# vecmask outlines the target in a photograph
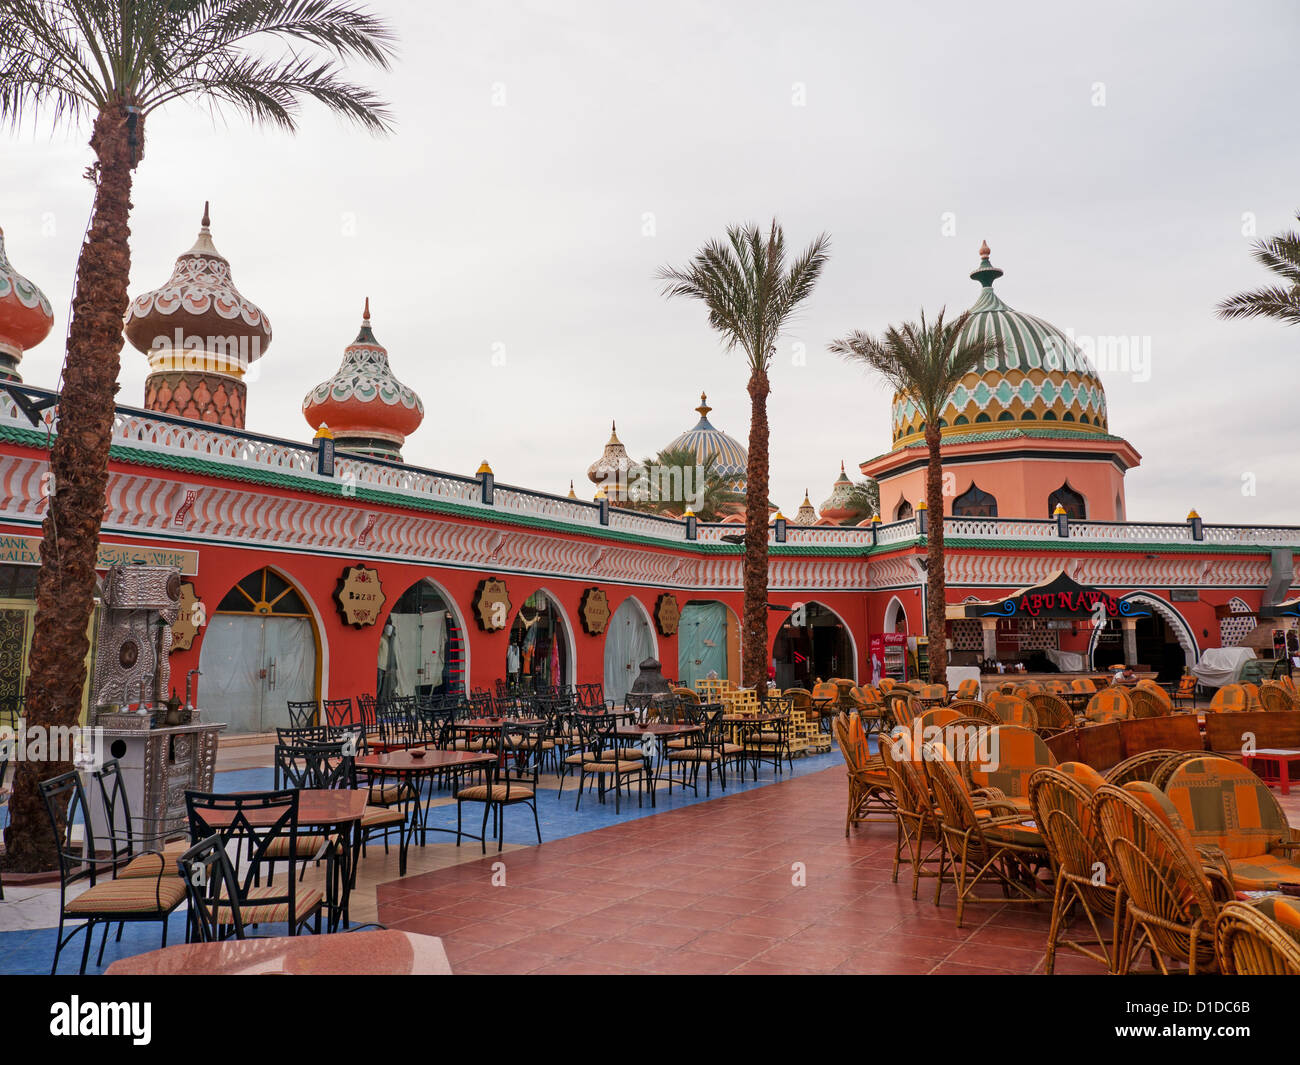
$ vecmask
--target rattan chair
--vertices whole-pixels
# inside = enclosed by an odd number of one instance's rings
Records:
[[[987,703],[977,700],[956,699],[949,704],[949,708],[958,712],[961,716],[977,718],[992,724],[1002,723],[1002,719]]]
[[[1034,713],[1037,729],[1041,732],[1054,733],[1074,728],[1074,714],[1068,704],[1056,694],[1044,691],[1029,695],[1025,701]]]
[[[1171,713],[1172,706],[1150,690],[1138,686],[1127,693],[1132,707],[1131,714],[1133,719],[1162,717]]]
[[[1296,900],[1283,897],[1270,897],[1253,903],[1229,902],[1222,907],[1215,924],[1216,948],[1220,971],[1226,975],[1300,975],[1300,907]]]
[[[987,700],[987,704],[1003,723],[1032,729],[1037,727],[1037,720],[1033,708],[1024,698],[1014,694],[1008,695],[1000,692],[991,694]]]
[[[1089,701],[1084,715],[1087,721],[1093,724],[1104,724],[1119,720],[1129,720],[1132,716],[1132,703],[1127,691],[1115,685],[1111,685],[1094,694]]]
[[[1288,712],[1300,709],[1300,704],[1295,695],[1278,681],[1266,681],[1260,687],[1260,700],[1265,711],[1274,712]]]
[[[1284,883],[1300,884],[1300,839],[1271,790],[1249,769],[1232,760],[1212,755],[1182,760],[1168,778],[1163,790],[1178,812],[1195,845],[1219,849],[1226,857],[1234,887],[1238,890],[1276,890]]]
[[[1052,887],[1039,880],[1034,871],[1049,864],[1046,848],[1037,827],[1030,823],[1030,815],[1007,801],[989,797],[982,806],[986,816],[978,814],[966,785],[943,743],[928,743],[923,749],[923,764],[942,819],[941,826],[951,860],[954,882],[957,890],[956,927],[962,927],[965,908],[969,903],[1042,903]],[[1000,890],[996,897],[980,896],[975,889],[995,883]]]
[[[880,737],[879,746],[882,762],[893,791],[897,829],[896,845],[892,873],[892,882],[897,883],[902,858],[905,852],[913,873],[912,898],[917,899],[921,876],[937,877],[934,902],[938,903],[946,867],[946,848],[938,814],[926,778],[915,762],[918,754],[913,746],[911,733],[904,729],[898,729]]]
[[[1167,974],[1171,971],[1165,957],[1187,964],[1190,973],[1217,969],[1214,928],[1220,906],[1199,856],[1172,810],[1156,811],[1167,799],[1155,788],[1145,782],[1132,782],[1120,788],[1107,784],[1099,788],[1093,803],[1109,859],[1107,868],[1114,871],[1126,898],[1116,972],[1127,975],[1140,948],[1148,947],[1158,971]]]
[[[848,798],[845,833],[847,837],[853,825],[875,820],[894,819],[895,802],[891,784],[882,759],[870,755],[865,728],[856,712],[838,714],[832,724],[833,735],[844,759],[848,784]]]
[[[1209,704],[1209,711],[1214,712],[1246,712],[1260,709],[1258,702],[1252,695],[1247,686],[1240,684],[1227,684],[1216,691]]]
[[[1151,781],[1160,768],[1171,758],[1178,756],[1181,753],[1173,749],[1160,748],[1141,752],[1130,757],[1110,768],[1105,774],[1105,782],[1121,787],[1125,784],[1135,780]]]
[[[955,693],[955,698],[965,700],[978,700],[981,693],[981,681],[975,678],[968,678],[960,681]]]
[[[1029,799],[1035,820],[1046,844],[1056,879],[1045,963],[1046,974],[1053,974],[1057,950],[1063,946],[1115,970],[1122,920],[1123,895],[1116,880],[1107,875],[1107,851],[1091,806],[1095,792],[1105,781],[1090,766],[1073,762],[1037,770],[1029,780]],[[1076,911],[1080,912],[1095,938],[1082,940],[1065,937],[1069,918]],[[1111,922],[1110,937],[1104,934],[1102,924]]]

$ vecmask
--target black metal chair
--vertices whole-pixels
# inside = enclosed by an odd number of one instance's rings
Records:
[[[359,723],[353,720],[352,698],[343,698],[341,699],[326,699],[322,701],[324,724],[337,727],[353,726]]]
[[[297,728],[306,727],[318,724],[320,719],[320,703],[314,699],[305,701],[287,701],[290,726]]]
[[[771,761],[775,773],[781,774],[783,757],[792,771],[793,765],[790,735],[792,707],[790,700],[774,698],[768,700],[766,714],[776,715],[774,720],[741,725],[741,738],[746,760],[753,765],[753,780],[757,780],[759,766],[765,761]]]
[[[51,974],[55,976],[61,951],[81,930],[86,934],[79,972],[84,975],[95,926],[123,922],[157,921],[162,924],[162,946],[166,946],[168,917],[185,900],[185,888],[178,877],[168,872],[159,853],[155,875],[113,879],[110,872],[117,863],[113,857],[98,858],[94,830],[79,774],[74,770],[39,783],[39,788],[57,844],[60,868],[60,915]],[[69,889],[88,881],[89,887],[70,899]],[[65,934],[64,929],[68,920],[86,922]],[[104,945],[102,941],[97,962],[102,963]],[[79,842],[75,834],[79,827],[82,835]],[[102,868],[109,878],[99,873]]]
[[[670,795],[674,781],[671,773],[673,766],[681,766],[682,776],[675,782],[684,787],[689,786],[698,795],[698,775],[701,765],[706,768],[706,797],[711,794],[711,784],[715,769],[719,775],[721,790],[726,791],[726,762],[744,759],[744,746],[728,741],[722,719],[726,709],[720,705],[704,705],[699,708],[698,722],[702,730],[684,737],[684,745],[668,751]]]
[[[459,787],[455,793],[457,804],[457,846],[460,842],[464,802],[480,802],[485,805],[480,837],[483,853],[486,853],[486,834],[489,815],[493,816],[494,834],[498,840],[498,850],[502,850],[504,839],[504,809],[515,804],[527,804],[533,812],[538,843],[542,843],[536,798],[546,725],[537,723],[518,723],[503,729],[501,759],[488,770],[486,783]]]
[[[579,730],[583,737],[582,750],[565,761],[572,765],[576,763],[580,775],[575,812],[579,807],[588,776],[596,779],[599,801],[604,803],[607,777],[612,776],[614,780],[616,814],[620,812],[621,793],[625,784],[629,786],[634,779],[638,785],[638,807],[642,805],[646,773],[644,757],[624,757],[616,735],[618,721],[613,714],[581,716],[578,720]]]
[[[299,890],[297,877],[285,876],[283,888],[260,884],[264,870],[269,877],[275,861],[286,860],[291,871],[298,865],[300,842],[320,841],[318,856],[327,859],[327,884],[332,891],[335,880],[335,842],[323,836],[300,837],[298,831],[299,795],[298,790],[277,790],[263,793],[217,794],[187,791],[185,796],[192,838],[202,840],[217,834],[225,844],[235,843],[237,857],[246,844],[248,868],[237,894],[245,925],[287,923],[290,935],[297,935],[300,927],[315,917],[314,932],[320,933],[322,907],[336,902],[314,887]]]

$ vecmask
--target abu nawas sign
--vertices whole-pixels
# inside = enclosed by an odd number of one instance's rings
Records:
[[[1045,584],[1021,590],[1002,600],[966,604],[965,613],[967,617],[982,618],[1011,618],[1020,616],[1035,618],[1058,618],[1065,619],[1104,616],[1114,618],[1147,616],[1149,612],[1138,608],[1138,605],[1098,589],[1082,586],[1062,572]]]

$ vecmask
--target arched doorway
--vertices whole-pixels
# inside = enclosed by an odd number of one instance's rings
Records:
[[[905,609],[900,599],[894,595],[887,606],[884,616],[883,632],[890,633],[901,632],[906,633],[908,629],[907,617]]]
[[[1139,606],[1147,612],[1136,618],[1137,663],[1155,671],[1159,682],[1175,682],[1186,668],[1197,661],[1199,653],[1193,632],[1175,608],[1159,597],[1139,592],[1121,596],[1122,600]],[[1093,668],[1102,669],[1125,662],[1122,621],[1110,618],[1105,626],[1093,630],[1089,646]]]
[[[376,691],[379,698],[411,695],[422,697],[465,692],[467,674],[465,632],[453,600],[429,578],[424,578],[409,587],[393,607],[385,623],[378,654]]]
[[[203,718],[205,722],[225,722],[230,734],[266,732],[289,725],[287,702],[318,698],[318,636],[306,599],[289,581],[268,567],[246,576],[228,592],[210,618],[204,634],[200,660]]]
[[[835,612],[816,602],[796,605],[777,634],[773,649],[773,657],[776,674],[775,683],[779,688],[798,687],[811,688],[817,681],[837,677],[856,679],[856,651],[852,636],[848,628]]]
[[[689,601],[682,610],[678,631],[678,680],[684,687],[694,687],[697,682],[713,674],[722,679],[740,679],[739,623],[733,611],[724,603],[711,600]]]
[[[527,598],[516,614],[511,629],[505,665],[508,681],[523,691],[542,691],[571,684],[571,670],[572,636],[558,604],[547,592],[539,590]]]
[[[622,602],[610,619],[605,634],[603,691],[605,699],[621,704],[638,676],[640,664],[644,659],[657,657],[657,648],[649,617],[643,605],[634,597],[629,597]]]

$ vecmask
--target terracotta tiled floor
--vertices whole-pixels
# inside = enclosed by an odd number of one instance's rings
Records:
[[[441,935],[456,973],[1041,973],[1049,907],[1011,907],[1000,902],[967,908],[965,928],[957,930],[950,885],[938,907],[932,904],[933,880],[922,881],[921,898],[913,902],[906,864],[897,886],[890,882],[895,829],[892,822],[860,826],[847,840],[842,833],[846,787],[842,769],[832,769],[762,789],[378,885],[378,918],[390,927]],[[1069,954],[1058,957],[1058,972],[1101,972],[1102,967]],[[806,886],[795,886],[796,862],[806,871]]]

